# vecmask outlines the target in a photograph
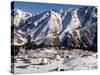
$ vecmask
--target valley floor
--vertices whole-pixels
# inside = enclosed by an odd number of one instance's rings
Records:
[[[30,73],[37,73],[46,72],[59,71],[80,70],[90,70],[97,69],[97,53],[95,52],[84,50],[77,49],[69,50],[56,50],[52,48],[48,49],[45,48],[41,49],[31,50],[27,53],[29,54],[18,54],[20,55],[16,57],[16,62],[11,64],[14,64],[14,72],[15,74]],[[43,63],[42,60],[44,57],[45,59],[45,60]]]

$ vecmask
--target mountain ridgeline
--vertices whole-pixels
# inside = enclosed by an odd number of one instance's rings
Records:
[[[16,12],[13,8],[12,11],[12,15],[11,13],[12,19],[12,28],[14,28],[14,33],[18,33],[17,34],[22,36],[22,38],[27,40],[27,42],[34,42],[38,44],[38,45],[42,45],[42,47],[46,45],[52,46],[53,44],[60,45],[62,48],[64,45],[65,49],[70,48],[79,48],[88,49],[93,51],[97,51],[97,7],[92,6],[90,7],[74,8],[75,9],[70,8],[66,9],[55,9],[47,11],[43,12],[45,13],[38,14],[25,12],[21,10],[17,9],[16,8]]]

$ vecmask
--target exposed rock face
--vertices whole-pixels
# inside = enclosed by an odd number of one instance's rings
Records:
[[[59,34],[62,30],[62,23],[61,18],[59,13],[54,13],[56,12],[51,11],[51,15],[50,19],[48,23],[50,31],[50,32],[55,34],[55,35]]]
[[[26,38],[24,38],[19,34],[15,32],[13,33],[12,34],[13,38],[12,36],[12,42],[11,40],[12,44],[12,45],[16,45],[16,46],[25,44],[27,42]]]

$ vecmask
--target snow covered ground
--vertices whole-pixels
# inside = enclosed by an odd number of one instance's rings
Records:
[[[86,70],[97,69],[97,53],[95,53],[91,51],[82,50],[78,49],[68,50],[59,50],[49,49],[43,48],[45,49],[30,50],[28,54],[24,55],[23,54],[21,55],[17,58],[15,63],[14,64],[14,73],[16,74],[31,73],[36,73],[47,72],[58,71],[62,71],[77,70]],[[46,63],[48,64],[37,64],[38,61],[38,63],[42,61],[39,60],[43,58],[46,58],[48,62]],[[57,60],[56,55],[59,55],[59,60]],[[33,59],[33,62],[30,61]]]

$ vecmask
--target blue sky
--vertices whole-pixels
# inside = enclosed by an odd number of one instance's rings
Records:
[[[83,6],[78,5],[74,5],[60,4],[56,4],[42,3],[30,2],[26,2],[14,1],[14,8],[16,8],[20,9],[24,11],[27,11],[33,13],[40,13],[44,12],[48,10],[57,9],[71,8],[79,8]]]

